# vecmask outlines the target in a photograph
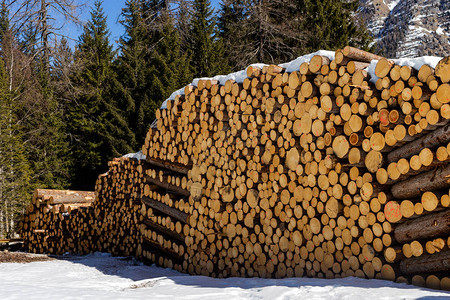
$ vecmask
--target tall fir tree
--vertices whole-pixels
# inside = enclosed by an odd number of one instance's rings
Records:
[[[258,62],[273,63],[281,63],[295,58],[301,51],[301,47],[305,37],[305,33],[301,30],[301,23],[302,17],[298,12],[294,0],[224,0],[221,4],[221,8],[219,16],[219,23],[220,33],[225,44],[226,54],[235,70],[244,68],[250,64]]]
[[[135,134],[137,143],[134,148],[141,148],[149,128],[155,117],[154,112],[171,93],[191,80],[191,76],[188,66],[188,56],[181,51],[179,34],[174,27],[174,22],[170,15],[167,1],[158,1],[128,0],[122,14],[122,23],[125,27],[126,32],[120,41],[121,55],[116,62],[116,69],[121,82],[121,88],[115,96],[130,101],[129,123]]]
[[[125,28],[125,35],[119,39],[121,55],[115,62],[115,69],[121,84],[118,88],[115,97],[123,99],[129,103],[126,105],[127,113],[127,119],[130,127],[135,134],[136,142],[133,146],[136,150],[140,145],[145,130],[144,121],[151,118],[150,110],[145,108],[145,104],[149,102],[148,95],[148,84],[147,80],[150,67],[149,65],[148,44],[148,31],[145,22],[145,1],[139,0],[128,0],[125,7],[122,11],[122,18],[121,23]]]
[[[189,35],[190,45],[189,49],[192,54],[191,66],[195,77],[202,77],[228,73],[231,69],[224,53],[223,43],[219,35],[215,16],[209,0],[193,0],[191,18],[191,29]]]
[[[68,167],[70,159],[67,158],[67,142],[64,137],[65,125],[62,119],[62,108],[53,96],[52,90],[47,81],[43,83],[41,79],[45,77],[39,72],[38,63],[32,58],[22,52],[9,24],[9,13],[3,4],[1,14],[2,26],[1,55],[4,60],[9,82],[9,89],[14,95],[17,118],[21,126],[22,135],[26,149],[25,153],[32,170],[31,182],[35,186],[43,188],[61,188],[67,185],[68,179]]]
[[[309,0],[224,0],[221,4],[219,22],[220,32],[225,44],[226,53],[235,69],[241,69],[252,63],[258,62],[271,63],[279,63],[291,60],[301,55],[321,49],[334,50],[349,44],[367,49],[371,42],[370,36],[365,28],[354,15],[358,1],[332,0],[317,1]]]
[[[14,104],[14,95],[10,89],[8,77],[3,60],[0,57],[0,162],[0,236],[11,237],[15,229],[15,221],[22,212],[30,198],[29,190],[30,188],[31,170],[26,156],[24,144],[16,113],[16,107]]]
[[[114,52],[109,40],[109,33],[101,1],[96,1],[91,12],[91,17],[79,39],[75,56],[76,62],[80,64],[80,69],[76,74],[73,80],[75,85],[80,88],[79,96],[69,109],[69,121],[72,140],[71,149],[75,159],[73,187],[83,189],[93,189],[98,174],[107,169],[107,162],[114,157],[120,156],[133,150],[130,146],[134,143],[134,134],[130,129],[118,103],[114,101],[113,92],[114,88],[118,83],[112,68],[112,62],[114,58]]]
[[[160,34],[160,42],[156,45],[151,53],[152,61],[149,77],[150,87],[150,97],[152,105],[151,110],[154,111],[159,108],[164,100],[169,97],[171,93],[185,85],[192,80],[192,74],[190,71],[189,57],[187,53],[182,54],[180,37],[176,29],[173,24],[173,20],[170,18],[165,23]]]
[[[10,84],[9,77],[7,73],[3,59],[0,57],[0,160],[0,237],[11,237],[15,229],[15,221],[22,212],[30,198],[29,189],[30,191],[31,170],[26,155],[25,147],[21,131],[20,123],[17,117],[17,110],[19,107],[15,102],[15,96]]]
[[[299,9],[304,17],[304,28],[311,33],[308,37],[306,43],[306,51],[315,51],[320,49],[335,50],[349,45],[369,50],[372,40],[367,30],[363,24],[356,19],[355,14],[359,4],[358,0],[347,1],[343,0],[324,0],[320,1],[310,0],[299,0],[298,5]]]

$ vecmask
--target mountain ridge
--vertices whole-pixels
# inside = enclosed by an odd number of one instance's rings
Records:
[[[360,5],[358,13],[373,36],[377,49],[384,55],[391,58],[414,57],[429,55],[438,56],[448,56],[450,52],[450,0],[360,0]]]

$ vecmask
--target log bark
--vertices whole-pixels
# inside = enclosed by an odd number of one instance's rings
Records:
[[[446,210],[441,212],[435,213],[418,218],[407,221],[397,226],[394,230],[394,238],[398,243],[403,243],[415,240],[425,239],[429,239],[433,238],[447,235],[450,231],[450,210]]]
[[[450,140],[450,123],[445,126],[439,128],[425,136],[409,143],[389,153],[387,157],[389,163],[395,162],[401,158],[408,158],[415,154],[419,153],[423,148],[431,148],[440,145],[447,144]]]
[[[450,187],[450,164],[431,171],[417,175],[413,177],[395,184],[391,188],[391,192],[394,197],[400,199],[406,199],[413,198],[418,196],[422,193],[428,191]]]
[[[179,194],[187,197],[191,196],[189,191],[177,186],[170,184],[166,182],[162,182],[157,179],[151,178],[152,177],[147,177],[146,180],[146,182],[153,184],[162,188]]]
[[[190,168],[186,167],[176,166],[169,164],[166,162],[160,162],[156,160],[147,157],[146,160],[149,164],[159,167],[167,169],[181,174],[187,175]]]
[[[150,207],[166,214],[184,223],[187,223],[188,216],[187,214],[160,202],[152,199],[148,197],[142,197],[142,203]]]
[[[159,244],[144,237],[142,245],[143,249],[157,252],[158,253],[166,255],[177,261],[182,261],[183,257],[172,251],[168,249],[163,247]]]
[[[359,61],[369,63],[373,60],[380,60],[384,57],[379,56],[375,54],[349,46],[346,46],[343,50],[343,55],[351,59]]]
[[[402,273],[411,275],[414,274],[428,273],[437,272],[446,272],[450,271],[450,251],[443,252],[431,255],[425,255],[418,257],[406,259],[400,262],[400,269]]]
[[[156,223],[146,218],[144,218],[142,222],[142,224],[146,225],[146,226],[151,228],[154,230],[159,232],[160,233],[175,239],[184,243],[185,242],[185,238],[184,235],[178,233]]]

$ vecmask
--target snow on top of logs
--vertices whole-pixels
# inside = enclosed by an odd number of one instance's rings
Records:
[[[141,151],[134,153],[129,153],[121,157],[126,158],[128,158],[140,160],[145,160],[146,158],[146,156],[142,153],[142,149]]]
[[[443,57],[427,56],[412,58],[390,59],[388,60],[400,66],[409,66],[417,70],[419,70],[421,66],[426,64],[433,68],[435,68],[438,63]],[[301,63],[308,62],[316,55],[323,56],[333,60],[335,56],[335,51],[320,50],[297,58],[289,62],[278,65],[286,70],[288,73],[299,70]],[[209,78],[206,77],[194,79],[190,85],[197,86],[200,80],[217,80],[221,85],[225,85],[225,82],[232,79],[238,83],[242,83],[247,76],[247,69],[225,75],[220,75]],[[366,71],[370,74],[370,82],[375,83],[379,77],[375,76],[375,70],[378,60],[372,60]],[[184,95],[184,87],[172,93],[161,105],[161,109],[166,109],[168,100],[174,100],[177,95]],[[268,64],[258,63],[248,66],[251,67],[262,68]]]
[[[422,56],[424,57],[411,58],[389,59],[391,61],[400,66],[408,66],[413,68],[418,71],[423,65],[428,65],[434,69],[438,63],[443,57],[429,56]],[[368,65],[367,71],[370,75],[370,80],[373,84],[380,78],[375,75],[375,71],[378,60],[372,60],[369,66]]]
[[[326,57],[333,61],[335,53],[334,51],[319,50],[319,51],[299,57],[289,62],[278,65],[283,68],[288,72],[291,72],[299,70],[301,64],[305,62],[309,62],[313,56],[318,55]],[[197,78],[192,81],[191,85],[196,86],[200,80],[217,80],[221,85],[225,85],[225,82],[229,80],[233,80],[238,83],[242,83],[247,76],[247,69],[225,75],[220,75],[209,78]],[[167,102],[170,100],[174,100],[177,95],[184,95],[184,87],[172,93],[162,104],[161,109],[167,109]],[[262,68],[268,64],[258,63],[248,66],[251,67]]]

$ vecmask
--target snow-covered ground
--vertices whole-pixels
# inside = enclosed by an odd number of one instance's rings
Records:
[[[201,276],[189,276],[169,269],[165,269],[154,266],[149,267],[123,258],[114,258],[107,254],[98,253],[80,257],[65,257],[64,259],[24,264],[16,263],[6,263],[0,264],[0,299],[109,299],[227,299],[231,300],[240,299],[328,299],[446,299],[450,299],[450,292],[436,291],[403,284],[397,284],[387,281],[352,278],[329,280],[304,278],[272,279],[246,278],[237,278],[217,279]]]

